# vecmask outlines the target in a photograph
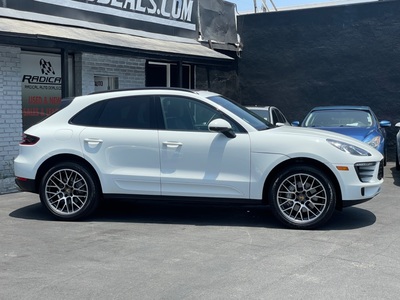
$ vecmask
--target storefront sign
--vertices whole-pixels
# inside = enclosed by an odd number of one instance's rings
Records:
[[[61,100],[61,85],[62,81],[61,74],[61,60],[60,55],[54,55],[46,53],[21,53],[21,64],[22,76],[21,80],[22,90],[22,103],[23,125],[24,130],[28,128],[52,113],[58,110]]]
[[[198,39],[197,25],[198,21],[198,0],[25,0],[23,1],[7,1],[5,5],[9,8],[80,20],[93,22],[107,25],[170,35],[193,38]]]

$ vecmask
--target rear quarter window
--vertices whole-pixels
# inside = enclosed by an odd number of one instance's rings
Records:
[[[105,100],[93,104],[85,108],[73,117],[70,121],[71,124],[86,126],[102,127],[107,128],[120,128],[143,129],[155,129],[154,115],[152,114],[153,98],[149,96],[135,96],[133,97],[127,97]]]
[[[104,105],[104,101],[102,101],[91,105],[85,108],[78,113],[70,120],[70,124],[86,126],[98,126],[97,123],[98,116],[102,110]]]

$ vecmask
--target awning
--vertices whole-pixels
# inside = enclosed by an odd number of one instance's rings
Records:
[[[156,53],[176,56],[199,58],[203,60],[215,60],[227,62],[234,62],[233,58],[208,48],[194,40],[181,38],[177,39],[168,36],[152,35],[145,32],[141,32],[142,36],[125,33],[120,33],[103,30],[107,27],[96,24],[94,26],[102,28],[102,30],[96,30],[92,28],[84,28],[80,26],[64,25],[34,21],[30,21],[12,18],[14,17],[9,15],[12,10],[0,8],[0,36],[20,36],[34,39],[59,41],[88,44],[97,47],[109,47],[113,49],[118,48],[133,52],[142,51],[149,53]],[[1,38],[0,43],[5,40]],[[21,16],[21,11],[17,13]],[[152,37],[145,37],[147,35]]]

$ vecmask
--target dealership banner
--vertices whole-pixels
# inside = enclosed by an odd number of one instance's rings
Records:
[[[3,1],[3,7],[20,10],[73,19],[143,31],[177,36],[198,39],[198,5],[197,0],[24,0],[22,1]]]
[[[236,5],[227,1],[219,0],[212,0],[204,1],[204,0],[199,2],[199,31],[202,33],[202,40],[222,42],[232,44],[237,44],[238,40],[235,11],[236,11]]]
[[[61,75],[61,59],[60,55],[54,55],[46,53],[21,53],[21,67],[22,73],[21,77],[22,91],[22,103],[23,129],[26,129],[58,110],[61,102],[61,86],[62,82]]]

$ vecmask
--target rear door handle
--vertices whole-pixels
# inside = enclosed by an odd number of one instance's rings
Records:
[[[171,148],[177,148],[182,146],[183,144],[181,142],[171,141],[165,141],[162,143],[164,147],[165,146]]]

